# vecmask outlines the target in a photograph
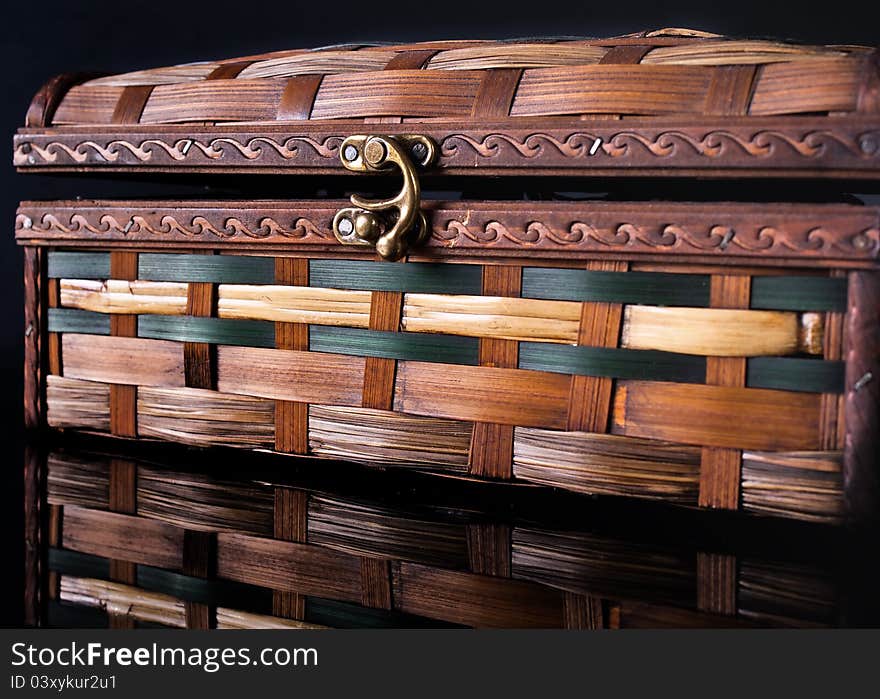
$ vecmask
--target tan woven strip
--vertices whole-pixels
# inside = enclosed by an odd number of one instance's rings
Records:
[[[276,117],[277,121],[290,121],[309,120],[316,95],[323,79],[323,75],[305,75],[290,78],[284,88]]]
[[[493,478],[510,479],[512,475],[513,447],[513,426],[480,422],[475,422],[471,443],[470,470],[472,474]],[[500,296],[517,297],[521,295],[522,268],[517,266],[499,265],[487,265],[483,267],[482,289],[484,294]],[[479,366],[509,368],[516,368],[518,364],[518,341],[482,337],[479,341]]]
[[[568,415],[568,429],[572,430],[603,433],[607,433],[614,382],[611,378],[594,376],[572,375]],[[605,347],[618,347],[623,310],[622,304],[585,302],[582,306],[578,340],[578,345]],[[587,265],[587,269],[593,271],[613,271],[622,272],[627,270],[628,264],[624,262],[608,261],[590,261]]]
[[[273,535],[275,539],[303,543],[307,540],[308,495],[306,491],[276,486],[274,493],[273,518]],[[294,592],[273,590],[273,615],[291,619],[303,619],[305,614],[305,596]]]
[[[213,570],[216,548],[216,535],[212,532],[185,530],[183,538],[182,571],[184,575],[207,579],[213,576]],[[185,613],[186,629],[209,629],[215,627],[216,608],[199,602],[185,601]]]
[[[714,68],[706,98],[705,113],[715,115],[733,116],[738,115],[744,115],[748,113],[754,87],[758,73],[758,66],[752,65],[743,66],[719,66]]]
[[[155,86],[128,86],[123,89],[114,110],[111,120],[112,124],[134,124],[138,123],[148,100]]]
[[[308,454],[308,403],[277,400],[275,404],[275,447],[277,451],[301,454]],[[275,322],[275,347],[281,349],[309,351],[309,329],[306,323]],[[299,286],[308,286],[309,280],[308,260],[278,257],[275,261],[275,279],[277,283]]]

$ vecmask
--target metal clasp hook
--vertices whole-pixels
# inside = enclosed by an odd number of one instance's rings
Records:
[[[403,177],[403,187],[396,196],[383,200],[370,200],[357,195],[351,195],[352,208],[341,209],[335,216],[333,222],[334,235],[342,244],[374,247],[383,259],[394,261],[404,256],[409,245],[417,245],[425,241],[430,234],[425,216],[420,209],[420,186],[414,161],[423,168],[433,162],[436,156],[436,147],[429,138],[419,135],[391,136],[367,135],[355,135],[345,139],[340,147],[340,156],[344,167],[355,172],[382,171],[396,164]]]

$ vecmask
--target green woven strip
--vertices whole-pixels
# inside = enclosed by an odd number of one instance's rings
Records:
[[[199,255],[142,253],[139,257],[138,263],[139,267],[138,278],[142,280],[188,282],[209,282],[231,284],[273,284],[275,280],[275,258],[269,257],[226,255]]]
[[[188,601],[217,606],[232,606],[238,609],[251,609],[266,610],[271,609],[272,599],[272,590],[233,581],[214,579],[203,579],[145,565],[137,565],[137,585],[145,589]]]
[[[809,311],[846,311],[847,299],[847,280],[842,278],[781,276],[777,277],[759,276],[752,279],[750,308],[758,309]]]
[[[110,253],[56,252],[51,250],[48,254],[48,277],[53,278],[99,279],[106,279],[110,277]]]
[[[816,359],[770,357],[758,357],[747,360],[747,386],[815,393],[843,393],[845,384],[845,363],[841,361],[825,361]]]
[[[270,321],[254,320],[222,319],[206,317],[176,316],[140,315],[138,323],[138,336],[145,338],[188,342],[255,347],[275,347],[275,332],[274,323]]]
[[[73,576],[103,579],[109,578],[109,559],[66,549],[52,547],[48,548],[48,569],[64,574]]]
[[[62,308],[48,308],[48,332],[106,335],[110,335],[110,315],[85,310]]]
[[[649,350],[631,350],[611,348],[561,345],[542,343],[520,342],[519,368],[567,374],[577,374],[628,379],[637,379],[691,383],[705,383],[706,361],[704,357]]]
[[[709,306],[709,277],[705,275],[639,272],[619,272],[540,268],[525,268],[523,272],[522,296],[528,298],[560,300],[701,307]]]
[[[345,289],[469,295],[481,294],[482,267],[478,265],[413,263],[397,264],[378,262],[343,260],[311,260],[309,264],[309,279],[311,287]]]
[[[361,356],[383,357],[404,360],[471,365],[478,365],[478,340],[474,338],[445,335],[377,331],[353,328],[316,326],[311,325],[309,335],[309,346],[312,351]]]

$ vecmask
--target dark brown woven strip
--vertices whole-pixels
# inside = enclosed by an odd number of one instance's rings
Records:
[[[844,450],[845,420],[845,394],[822,394],[819,425],[821,449],[826,450]],[[830,312],[825,314],[823,340],[823,359],[831,361],[838,361],[843,359],[844,314],[839,312]],[[845,277],[846,273],[841,270],[833,270],[830,276]]]
[[[749,109],[758,71],[758,66],[752,65],[742,66],[719,66],[714,68],[706,98],[705,113],[715,115],[733,116],[747,114]]]
[[[440,52],[435,49],[429,49],[427,50],[411,50],[399,52],[386,64],[384,70],[418,70],[423,68],[433,56]]]
[[[48,524],[47,541],[49,547],[57,548],[61,546],[63,521],[63,507],[59,505],[48,505]],[[51,599],[58,599],[60,591],[60,576],[54,571],[49,570],[47,577],[48,597]]]
[[[184,347],[184,360],[185,382],[186,386],[195,388],[212,389],[216,386],[216,347],[207,343],[185,342]],[[187,305],[187,315],[199,317],[210,317],[215,315],[216,305],[216,289],[214,283],[202,282],[190,282],[188,286]]]
[[[397,360],[379,357],[366,357],[365,360],[362,407],[386,410],[393,410],[394,385],[397,365]],[[381,291],[373,291],[371,298],[369,329],[382,331],[395,332],[399,331],[404,296],[401,292]]]
[[[23,330],[25,349],[24,393],[25,397],[24,411],[25,427],[30,430],[36,430],[44,425],[45,385],[46,362],[43,353],[43,340],[46,335],[45,287],[47,256],[43,249],[28,246],[24,251],[25,316]]]
[[[567,426],[568,430],[604,433],[608,431],[611,401],[613,392],[613,379],[606,377],[579,375],[574,375],[571,382]],[[583,346],[618,347],[622,317],[622,305],[602,302],[583,302],[578,337],[578,344]],[[624,272],[629,268],[626,262],[606,261],[590,261],[586,268],[591,271],[601,271]]]
[[[127,514],[135,514],[137,507],[136,503],[137,495],[137,467],[134,462],[122,459],[114,459],[110,461],[109,478],[109,511]],[[133,562],[121,560],[110,560],[109,571],[111,580],[130,585],[136,584],[136,567]],[[110,628],[134,628],[134,619],[126,614],[118,614],[111,611],[108,615]]]
[[[602,64],[627,64],[631,65],[638,64],[647,53],[656,47],[652,45],[631,45],[621,45],[612,47],[602,58],[599,63]]]
[[[592,630],[605,628],[602,600],[592,597],[564,591],[563,598],[563,624],[565,629],[587,629]]]
[[[246,68],[255,62],[251,60],[227,63],[220,65],[205,77],[205,80],[212,80],[231,79],[235,78]]]
[[[111,123],[116,124],[134,124],[138,123],[148,100],[155,86],[146,86],[138,85],[136,86],[128,86],[123,89],[116,105],[111,119]]]
[[[475,573],[500,577],[511,577],[512,546],[511,541],[511,529],[509,525],[488,523],[467,524],[466,533],[469,568]]]
[[[290,78],[287,83],[282,94],[276,118],[279,121],[289,121],[308,120],[311,114],[313,104],[322,80],[323,75],[304,75]]]
[[[47,335],[47,347],[46,351],[47,355],[48,373],[59,376],[63,374],[63,367],[61,349],[61,337],[60,333],[50,331]],[[46,280],[47,290],[47,304],[49,308],[58,308],[60,305],[60,284],[58,279],[51,278]]]
[[[522,69],[498,69],[494,70],[486,70],[476,95],[472,113],[472,118],[485,120],[508,117],[518,85],[523,73]]]
[[[470,454],[470,470],[472,474],[493,478],[510,479],[512,475],[513,443],[513,426],[480,422],[476,422],[473,429]],[[498,265],[485,265],[483,269],[482,286],[483,294],[489,296],[520,297],[522,284],[522,268],[518,266]],[[480,338],[479,343],[479,360],[480,366],[508,368],[516,368],[518,364],[518,341],[489,338]]]
[[[702,451],[699,500],[699,506],[715,508],[734,509],[738,508],[741,464],[741,450],[704,447]],[[713,275],[711,279],[710,304],[713,308],[749,309],[751,278],[745,275],[735,276]],[[746,359],[741,357],[706,357],[706,384],[733,387],[744,387],[746,375]]]
[[[308,403],[277,400],[275,404],[275,447],[277,451],[300,454],[307,454],[309,449],[308,438]],[[281,349],[309,351],[309,329],[307,324],[299,323],[275,322],[275,347]],[[275,259],[275,280],[277,284],[309,286],[309,271],[308,260],[280,257]]]
[[[697,552],[697,607],[701,611],[731,616],[736,615],[736,559],[733,555]]]
[[[213,577],[214,562],[216,558],[216,535],[212,532],[185,530],[183,540],[182,565],[182,571],[184,575],[206,579]],[[185,621],[187,629],[210,629],[216,625],[216,609],[206,604],[195,602],[185,601]]]
[[[110,422],[112,434],[127,437],[137,437],[136,411],[137,389],[133,385],[112,384],[110,390]],[[138,272],[138,254],[130,252],[111,252],[110,257],[110,271],[112,279],[125,280],[136,280]],[[112,314],[110,328],[111,335],[118,337],[137,337],[137,316],[130,314]]]
[[[274,491],[273,520],[273,535],[275,539],[300,543],[305,543],[307,539],[308,492],[290,488],[276,487]],[[303,619],[305,614],[305,596],[295,592],[274,590],[273,595],[273,615],[293,619]]]
[[[368,607],[392,610],[392,585],[390,560],[369,558],[363,557],[361,563],[362,604]]]

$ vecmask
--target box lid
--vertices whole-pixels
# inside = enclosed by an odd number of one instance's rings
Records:
[[[737,175],[806,174],[869,176],[880,162],[880,65],[876,49],[848,46],[808,46],[762,40],[739,40],[685,30],[663,30],[610,39],[577,39],[431,42],[401,45],[351,45],[279,52],[230,60],[202,62],[103,77],[66,75],[51,80],[35,97],[15,141],[14,164],[23,169],[100,169],[322,172],[342,172],[338,148],[344,138],[357,133],[420,133],[440,145],[436,167],[451,174],[657,174]]]

